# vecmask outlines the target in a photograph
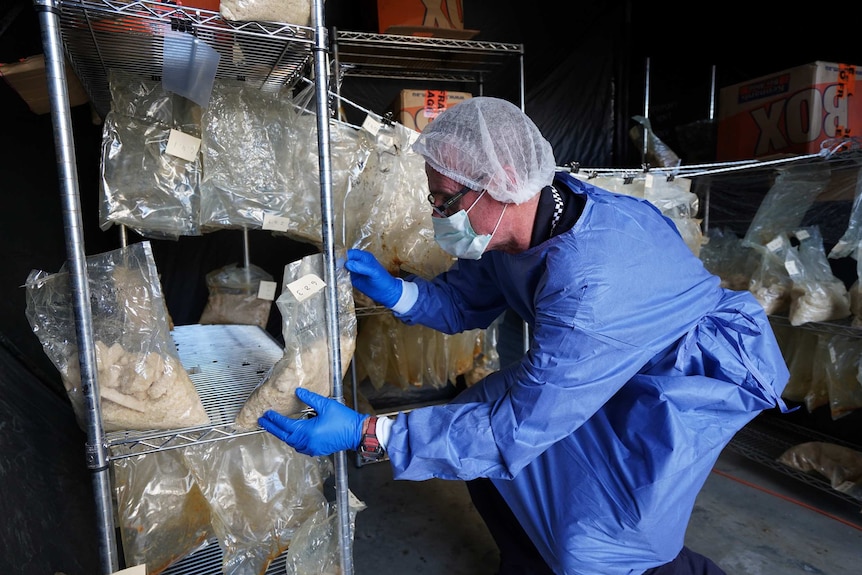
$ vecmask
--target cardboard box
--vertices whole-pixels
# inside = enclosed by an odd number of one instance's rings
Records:
[[[442,111],[472,97],[471,93],[442,90],[429,90],[410,89],[402,90],[392,106],[395,120],[407,127],[420,132]]]
[[[44,114],[50,112],[50,98],[49,98],[44,56],[40,54],[26,58],[18,62],[4,64],[0,64],[0,75],[24,100],[35,114]],[[70,107],[87,103],[89,99],[76,75],[68,63],[66,63],[65,70],[67,87]]]
[[[721,89],[720,94],[716,160],[727,161],[816,153],[820,151],[822,142],[828,139],[862,135],[862,72],[856,73],[857,66],[818,61],[812,63],[768,75]]]
[[[376,0],[377,25],[379,33],[432,37],[441,37],[459,39],[469,39],[479,33],[475,30],[464,30],[464,24],[462,0]]]
[[[462,0],[377,0],[377,18],[380,33],[386,33],[390,26],[410,26],[464,30]]]

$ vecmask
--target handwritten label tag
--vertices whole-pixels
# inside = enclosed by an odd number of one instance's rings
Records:
[[[325,284],[323,280],[314,274],[308,274],[301,278],[292,282],[286,286],[287,288],[299,302],[304,301],[324,288]]]
[[[362,128],[368,132],[373,135],[377,135],[381,127],[381,123],[370,115],[367,115],[364,121],[363,120]]]
[[[799,275],[799,269],[795,261],[791,260],[785,261],[785,268],[788,273],[791,277]]]
[[[269,301],[273,301],[275,298],[277,283],[273,281],[261,280],[259,285],[259,289],[257,297],[261,299]]]
[[[177,130],[171,129],[167,145],[165,152],[173,156],[189,161],[194,161],[197,157],[200,147],[201,141],[200,139]]]
[[[783,238],[780,236],[775,238],[766,244],[766,246],[771,252],[776,253],[781,249],[784,243]]]
[[[288,231],[290,222],[288,218],[267,213],[264,213],[262,225],[262,229],[266,230],[281,231]]]
[[[798,240],[803,241],[811,237],[808,231],[803,229],[802,229],[795,231],[795,236],[796,236]]]

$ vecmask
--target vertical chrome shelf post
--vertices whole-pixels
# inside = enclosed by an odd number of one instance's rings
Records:
[[[102,572],[107,575],[118,570],[118,561],[108,461],[108,452],[102,424],[88,280],[76,160],[65,69],[65,61],[60,32],[58,0],[34,0],[40,24],[52,118],[58,174],[60,182],[67,255],[70,271],[70,283],[75,321],[81,380],[87,411],[86,465],[92,477],[100,539],[98,543]]]

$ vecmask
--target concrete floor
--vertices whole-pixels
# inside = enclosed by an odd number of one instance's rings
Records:
[[[686,537],[686,545],[710,557],[730,575],[846,575],[862,573],[862,516],[859,507],[727,450],[722,455],[698,498]],[[420,575],[492,575],[497,568],[498,552],[481,519],[473,507],[463,483],[438,480],[419,482],[393,481],[388,461],[360,467],[351,466],[348,473],[350,490],[368,506],[357,515],[353,554],[355,575],[403,574]]]

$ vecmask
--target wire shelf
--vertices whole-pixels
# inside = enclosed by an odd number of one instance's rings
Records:
[[[163,571],[163,575],[175,575],[179,574],[196,575],[217,574],[223,572],[223,553],[217,538],[210,538],[202,548],[190,554],[173,564]],[[286,567],[287,550],[270,562],[264,575],[284,575]]]
[[[344,76],[397,79],[433,79],[445,81],[477,82],[512,62],[514,58],[523,56],[523,45],[482,41],[356,32],[335,30],[333,43]]]
[[[125,431],[106,434],[111,460],[226,439],[261,432],[234,429],[233,422],[250,394],[265,377],[271,368],[284,355],[281,346],[266,332],[257,326],[247,325],[189,325],[176,327],[172,333],[180,359],[195,387],[211,422],[209,426],[173,430]]]
[[[835,320],[828,322],[808,322],[794,327],[829,335],[834,335],[851,338],[858,338],[862,337],[862,327],[853,326],[850,318],[846,318],[841,320]],[[776,315],[771,315],[769,317],[771,324],[779,326],[792,326],[788,317]]]
[[[852,496],[834,489],[829,481],[819,474],[803,472],[777,461],[784,452],[792,447],[807,442],[816,441],[838,444],[859,451],[859,447],[789,422],[782,422],[773,417],[764,417],[762,414],[737,433],[729,444],[728,449],[749,459],[845,501],[858,509],[862,502]]]
[[[273,92],[296,84],[310,61],[314,35],[311,28],[292,24],[271,22],[233,22],[222,19],[218,12],[186,8],[172,4],[148,1],[96,0],[63,0],[60,5],[61,36],[68,59],[98,113],[104,117],[110,109],[111,100],[107,72],[113,68],[156,80],[162,77],[164,38],[168,32],[180,32],[192,34],[218,52],[220,58],[215,78],[241,80],[258,89]]]

